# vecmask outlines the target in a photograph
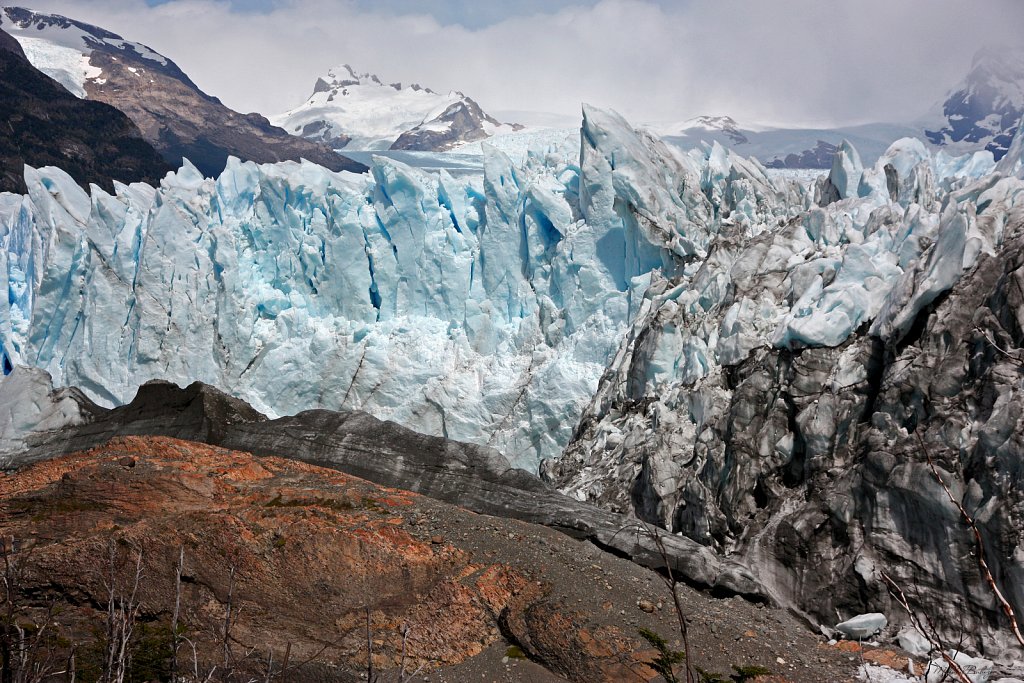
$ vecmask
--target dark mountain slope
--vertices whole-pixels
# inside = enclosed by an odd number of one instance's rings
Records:
[[[235,112],[204,92],[172,61],[141,44],[128,41],[106,30],[57,15],[48,15],[17,7],[7,7],[0,11],[0,24],[11,33],[48,41],[55,45],[80,51],[88,60],[89,66],[102,72],[87,79],[83,87],[88,99],[107,103],[125,113],[138,127],[142,134],[168,162],[177,167],[185,156],[206,176],[216,176],[222,171],[228,155],[260,163],[306,159],[335,171],[346,170],[361,172],[366,167],[337,154],[325,146],[287,134],[284,130],[273,126],[261,115]]]
[[[25,163],[36,167],[50,165],[59,166],[81,184],[95,183],[110,191],[115,179],[124,182],[142,181],[154,183],[171,168],[141,135],[137,127],[121,112],[105,103],[80,100],[30,64],[18,42],[8,34],[0,31],[0,123],[4,129],[0,137],[0,191],[25,192],[23,173]]]

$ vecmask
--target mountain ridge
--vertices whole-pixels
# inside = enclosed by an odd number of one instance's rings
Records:
[[[316,80],[312,94],[303,104],[271,119],[276,124],[293,134],[324,143],[335,149],[373,150],[446,151],[462,144],[483,140],[495,134],[522,129],[516,124],[503,124],[484,112],[476,102],[461,92],[455,90],[442,94],[414,83],[405,87],[401,82],[387,83],[373,73],[358,73],[349,63],[333,68]]]
[[[816,128],[769,126],[743,126],[728,116],[699,116],[680,123],[653,125],[653,129],[674,144],[686,148],[717,142],[747,155],[755,156],[769,168],[830,168],[832,157],[844,138],[855,145],[866,163],[872,163],[897,139],[910,136],[922,139],[935,151],[942,150],[953,156],[980,151],[989,151],[997,162],[1006,154],[1019,124],[1024,116],[1024,50],[992,47],[981,50],[974,55],[970,69],[961,82],[950,89],[942,102],[916,120],[902,123],[884,121],[831,128]]]
[[[16,39],[0,29],[0,120],[5,122],[7,130],[0,138],[0,191],[24,193],[28,190],[24,179],[25,167],[62,166],[82,188],[94,183],[112,192],[116,181],[127,183],[141,181],[156,184],[171,168],[145,139],[132,121],[120,111],[104,103],[80,100],[47,75],[33,67]]]
[[[205,176],[219,175],[229,155],[264,163],[304,158],[334,170],[364,171],[365,167],[341,156],[326,147],[289,135],[258,114],[241,114],[226,107],[217,98],[205,93],[170,59],[141,44],[128,41],[110,31],[59,15],[39,13],[20,7],[0,8],[0,28],[9,32],[25,46],[30,60],[53,75],[75,95],[111,105],[128,115],[145,137],[172,166],[178,166],[187,157]]]

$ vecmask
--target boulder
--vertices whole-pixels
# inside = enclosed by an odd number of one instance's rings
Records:
[[[882,613],[869,613],[867,614],[859,615],[841,623],[837,624],[835,628],[845,636],[851,639],[863,639],[871,636],[887,626],[888,622],[887,618]]]

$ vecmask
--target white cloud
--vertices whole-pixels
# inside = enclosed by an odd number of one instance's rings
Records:
[[[285,0],[267,13],[236,13],[225,0],[175,0],[151,8],[142,0],[36,0],[33,7],[86,20],[147,44],[176,61],[202,88],[238,110],[274,114],[303,102],[318,75],[345,61],[360,70],[377,72],[386,81],[418,82],[435,89],[461,89],[491,110],[526,109],[576,114],[581,100],[617,109],[636,121],[681,119],[704,113],[728,113],[741,121],[827,123],[910,119],[922,113],[966,72],[974,50],[996,42],[1020,45],[1024,39],[1024,4],[1013,0],[944,0],[772,1],[608,0],[537,16],[534,1],[524,13],[475,30],[441,23],[426,13],[396,15],[348,0]]]

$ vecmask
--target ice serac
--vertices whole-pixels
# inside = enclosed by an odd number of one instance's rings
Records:
[[[1024,179],[1024,115],[1022,115],[1015,134],[1008,150],[1004,157],[1000,160],[996,167],[996,171],[1005,175],[1015,175]]]
[[[856,150],[847,140],[843,140],[836,152],[829,177],[830,181],[837,191],[840,199],[846,199],[857,196],[863,173],[863,167],[860,157]]]
[[[880,576],[883,571],[912,589],[943,634],[952,639],[965,632],[978,652],[1009,654],[1012,646],[999,609],[978,572],[973,540],[927,463],[930,456],[956,497],[976,513],[988,543],[987,559],[1019,613],[1024,603],[1024,532],[1018,521],[1024,506],[1024,483],[1018,462],[1023,432],[1020,370],[1024,353],[1021,256],[1024,245],[1024,181],[996,172],[990,153],[956,159],[932,156],[919,140],[899,140],[870,168],[859,170],[849,150],[840,151],[829,177],[819,181],[816,200],[798,214],[742,230],[723,219],[695,272],[672,276],[657,273],[562,458],[541,464],[544,476],[570,495],[665,526],[755,570],[778,600],[794,605],[825,626],[864,613],[882,613],[898,625],[905,622]],[[725,153],[712,148],[707,171],[717,168]],[[836,192],[824,203],[824,186]]]
[[[121,404],[146,380],[201,381],[225,389],[273,416],[313,407],[361,409],[423,431],[493,446],[527,469],[561,451],[637,307],[654,269],[675,274],[706,247],[716,210],[704,190],[732,198],[731,179],[718,175],[701,185],[701,160],[669,154],[660,142],[636,132],[619,116],[588,109],[581,156],[531,155],[517,164],[496,149],[484,148],[484,174],[456,179],[445,173],[428,173],[379,157],[368,175],[338,174],[309,163],[253,164],[231,159],[218,179],[208,179],[189,163],[156,186],[117,184],[113,195],[94,188],[89,196],[57,168],[27,170],[28,196],[10,198],[0,220],[6,301],[0,305],[0,332],[5,366],[28,365],[48,370],[58,386],[77,386],[103,406]]]
[[[585,106],[582,132],[581,159],[580,210],[587,222],[601,232],[595,261],[616,265],[621,262],[629,265],[628,271],[609,274],[618,281],[619,288],[624,289],[629,278],[656,268],[674,270],[684,259],[703,256],[710,237],[712,210],[707,198],[695,190],[699,188],[699,174],[678,159],[664,143],[648,134],[623,135],[631,128],[620,115]]]
[[[34,438],[43,438],[53,432],[89,422],[100,409],[74,388],[54,389],[49,376],[43,371],[33,368],[18,368],[0,378],[0,469],[8,467],[29,447],[29,441]]]

